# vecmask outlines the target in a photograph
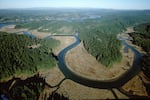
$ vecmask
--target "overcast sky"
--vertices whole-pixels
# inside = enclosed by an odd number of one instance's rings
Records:
[[[64,7],[81,8],[104,8],[121,9],[150,9],[150,0],[0,0],[0,9],[17,8],[26,8],[43,7]]]

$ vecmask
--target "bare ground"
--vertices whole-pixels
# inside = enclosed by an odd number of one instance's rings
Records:
[[[29,29],[15,29],[15,25],[9,25],[2,27],[0,30],[1,32],[14,33],[22,31],[27,31]]]
[[[36,31],[38,30],[34,30],[22,29],[15,29],[15,25],[9,25],[2,27],[0,30],[1,32],[14,33],[21,32],[18,34],[23,34],[22,30],[23,31],[28,31],[32,33],[34,35],[39,38],[43,38],[47,36],[51,35],[51,33],[41,32]]]
[[[44,38],[51,35],[51,33],[43,32],[39,32],[36,30],[31,30],[28,32],[30,32],[37,37],[42,39],[43,38]]]
[[[150,82],[149,78],[148,78],[144,75],[142,71],[139,73],[139,74],[134,77],[129,81],[122,87],[126,92],[133,95],[144,96],[148,96],[148,92],[146,90],[145,84],[148,84],[146,83],[150,84]],[[124,37],[128,37],[129,36],[128,33],[134,32],[133,27],[129,27],[131,28],[127,28],[127,31],[119,35],[121,35],[124,39]],[[127,40],[126,41],[126,42],[134,47],[140,52],[145,54],[146,53],[145,50],[144,52],[142,48],[133,44],[132,43],[131,41]]]
[[[132,64],[133,55],[132,51],[128,50],[130,51],[128,53],[124,53],[123,51],[123,47],[121,50],[122,54],[123,54],[123,58],[121,62],[117,64],[116,64],[110,68],[103,65],[98,62],[97,61],[95,58],[86,51],[83,45],[83,43],[80,43],[79,45],[68,52],[65,58],[68,65],[70,69],[71,70],[77,74],[78,74],[87,78],[93,79],[96,80],[106,80],[115,78],[119,76],[129,69]]]
[[[84,86],[73,81],[68,79],[66,79],[63,81],[62,81],[65,77],[59,69],[58,67],[55,67],[46,71],[40,72],[41,76],[45,78],[47,83],[51,86],[55,86],[59,84],[60,82],[62,83],[58,86],[58,90],[57,87],[52,87],[54,88],[50,87],[46,86],[46,87],[43,94],[44,95],[46,94],[47,98],[49,93],[50,94],[55,91],[56,92],[67,97],[72,100],[72,99],[75,100],[90,99],[94,100],[95,99],[114,99],[116,98],[112,92],[111,90],[105,89],[101,89],[93,88],[85,86]],[[113,89],[113,90],[117,96],[117,98],[123,99],[122,98],[126,99],[129,97],[127,97],[121,93],[116,89]],[[44,96],[41,96],[41,99],[42,100],[43,97],[44,99]]]
[[[71,36],[53,36],[53,38],[60,41],[60,45],[53,50],[53,52],[55,55],[59,55],[58,54],[61,50],[65,48],[71,44],[75,42],[75,38]]]
[[[148,94],[146,90],[146,88],[144,84],[144,81],[148,81],[147,82],[149,81],[145,78],[145,76],[141,71],[141,73],[132,78],[132,79],[125,84],[122,88],[127,92],[134,95],[143,96],[148,96]],[[150,84],[150,81],[149,82]]]

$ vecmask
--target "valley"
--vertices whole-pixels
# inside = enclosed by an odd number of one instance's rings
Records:
[[[35,10],[24,10],[15,16],[18,11],[12,11],[12,16],[9,17],[10,10],[4,11],[0,10],[0,24],[0,41],[1,39],[0,56],[1,59],[0,64],[0,95],[12,99],[28,98],[44,100],[45,99],[49,99],[55,95],[61,96],[59,98],[78,99],[112,99],[143,98],[149,98],[148,88],[149,84],[149,66],[147,68],[149,56],[149,34],[149,28],[144,29],[149,26],[150,18],[149,11],[119,11],[95,9],[89,10],[82,9],[79,11],[75,9],[68,10],[60,9],[53,10],[53,12],[39,10],[37,14],[32,14]],[[16,92],[21,90],[21,96],[17,96]],[[34,90],[27,84],[33,84]],[[34,78],[41,81],[35,83]],[[29,91],[29,94],[24,92],[24,90]],[[19,85],[23,82],[27,82],[21,85]],[[10,22],[14,24],[6,24]],[[138,49],[135,45],[139,45]],[[139,37],[142,42],[139,42]],[[13,92],[14,94],[8,95]]]

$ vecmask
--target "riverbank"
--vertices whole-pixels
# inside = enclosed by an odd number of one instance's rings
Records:
[[[53,53],[56,55],[58,55],[59,52],[71,44],[75,42],[75,38],[71,36],[52,36],[52,38],[57,40],[60,41],[60,45],[54,49],[53,48]]]
[[[148,93],[146,88],[145,83],[150,83],[150,80],[147,78],[146,77],[143,73],[142,70],[139,74],[134,77],[123,86],[122,88],[127,94],[141,96],[148,96]],[[134,31],[133,27],[130,27],[126,29],[128,30],[124,32],[120,34],[118,34],[122,37],[120,38],[127,39],[126,42],[130,45],[137,49],[141,54],[146,54],[146,53],[142,48],[138,46],[133,44],[132,41],[132,37],[129,37],[131,36],[127,33],[133,33]]]
[[[141,48],[141,47],[136,45],[132,43],[132,39],[133,41],[132,37],[130,37],[129,33],[131,33],[135,32],[133,28],[134,27],[129,27],[126,29],[127,30],[118,35],[122,38],[125,39],[127,43],[137,49],[140,53],[145,54],[147,53]]]
[[[36,30],[22,29],[15,29],[15,26],[17,25],[7,25],[1,28],[0,29],[1,32],[14,33],[23,34],[23,31],[27,31],[30,32],[38,38],[41,39],[46,37],[50,35],[51,35],[51,33],[41,32],[39,32]]]
[[[132,65],[134,55],[132,51],[129,48],[128,52],[124,52],[124,45],[122,48],[120,51],[121,51],[123,57],[122,58],[121,62],[113,65],[112,67],[107,67],[101,64],[91,55],[87,52],[83,45],[83,43],[80,43],[78,46],[70,50],[67,54],[65,58],[67,64],[70,70],[79,75],[90,79],[97,80],[107,80],[114,79],[118,77],[127,71]]]
[[[14,33],[25,31],[28,31],[28,29],[15,29],[15,26],[17,25],[7,25],[1,28],[0,29],[1,32]]]

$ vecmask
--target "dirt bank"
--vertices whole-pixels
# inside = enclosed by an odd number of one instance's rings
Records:
[[[103,65],[98,62],[97,61],[95,58],[86,51],[83,45],[83,43],[80,43],[79,45],[68,52],[65,58],[66,59],[66,63],[67,63],[70,69],[71,70],[76,73],[80,75],[91,79],[100,80],[106,80],[118,77],[119,76],[129,69],[132,64],[133,54],[131,50],[130,49],[128,53],[124,53],[123,50],[124,47],[122,47],[121,51],[123,55],[122,61],[120,63],[116,64],[110,68],[107,67]]]
[[[65,48],[71,44],[75,42],[75,38],[71,36],[54,36],[51,38],[53,38],[60,41],[60,45],[53,50],[53,52],[55,55],[59,55],[58,54],[61,50]]]
[[[14,33],[18,33],[19,31],[19,34],[23,34],[22,30],[23,31],[27,31],[30,32],[38,38],[43,38],[47,36],[51,35],[51,33],[41,32],[36,31],[38,30],[34,30],[22,29],[15,29],[15,25],[9,25],[2,27],[0,30],[1,32]]]
[[[72,81],[68,79],[66,79],[62,82],[61,82],[65,77],[59,69],[58,67],[55,67],[46,71],[40,72],[40,75],[45,78],[46,82],[51,86],[57,86],[60,82],[62,83],[58,86],[58,90],[57,87],[48,87],[48,85],[45,89],[45,94],[50,94],[56,90],[57,93],[62,94],[66,97],[67,97],[72,100],[72,99],[75,100],[90,99],[94,100],[95,99],[114,99],[116,98],[111,90],[105,89],[101,89],[93,88],[85,86],[82,85]],[[126,99],[129,97],[127,97],[121,93],[116,89],[113,89],[113,90],[117,96],[117,98],[123,99],[122,98]]]
[[[9,25],[2,27],[0,30],[1,32],[14,33],[24,31],[28,31],[28,29],[15,29],[15,25]]]
[[[122,87],[124,90],[126,92],[131,95],[146,96],[148,96],[148,93],[145,85],[148,84],[150,84],[150,82],[149,78],[148,78],[144,75],[142,71],[140,73],[134,77],[129,81]],[[146,53],[142,48],[138,46],[133,44],[132,42],[132,38],[131,40],[126,40],[126,42],[130,45],[131,45],[137,49],[140,53],[146,54]],[[134,32],[133,27],[129,27],[131,28],[127,28],[127,31],[122,33],[122,34],[119,35],[123,38],[125,38],[130,37],[128,33],[130,33]]]

